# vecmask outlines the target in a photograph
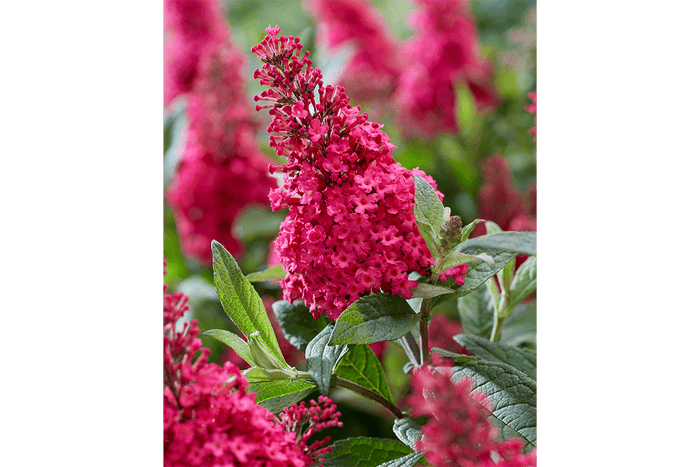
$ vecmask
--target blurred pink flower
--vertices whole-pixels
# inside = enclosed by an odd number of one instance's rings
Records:
[[[534,92],[528,93],[528,97],[532,100],[532,104],[523,106],[526,110],[536,116],[535,117],[534,122],[535,126],[529,130],[529,134],[536,135],[536,127],[537,98],[536,91]],[[536,142],[536,136],[533,139],[534,142]]]
[[[406,64],[399,79],[396,98],[405,133],[431,137],[441,132],[455,133],[458,129],[455,104],[455,86],[459,83],[466,84],[474,97],[477,109],[494,108],[500,100],[493,84],[493,74],[489,63],[481,57],[479,50],[478,33],[473,16],[469,12],[469,3],[465,0],[415,0],[419,7],[410,20],[416,33],[402,48],[402,61]]]
[[[536,449],[526,455],[523,451],[524,443],[518,438],[499,440],[499,431],[490,421],[490,402],[486,394],[474,390],[474,383],[467,378],[455,382],[451,380],[451,372],[447,360],[437,356],[433,356],[434,366],[425,365],[420,368],[414,368],[411,373],[412,394],[405,399],[412,417],[427,416],[429,421],[421,428],[422,436],[416,441],[416,450],[423,453],[432,467],[536,467]]]
[[[181,3],[192,8],[187,13],[205,15],[199,18],[189,17],[189,24],[194,24],[207,31],[213,30],[219,33],[204,35],[208,41],[198,44],[191,54],[197,58],[187,89],[181,88],[186,100],[188,124],[184,149],[174,178],[165,198],[174,210],[183,253],[208,266],[212,262],[211,241],[215,239],[234,255],[242,252],[243,246],[233,234],[233,225],[243,209],[251,203],[266,204],[269,190],[277,185],[267,171],[268,161],[255,142],[256,126],[252,118],[252,110],[245,92],[245,80],[242,73],[245,67],[245,56],[232,42],[226,20],[216,0],[207,0],[206,9],[202,1],[170,0],[173,8]]]
[[[304,0],[304,4],[312,13],[318,24],[318,41],[330,50],[334,50],[344,45],[352,45],[354,53],[349,61],[339,82],[353,98],[362,101],[370,101],[378,98],[385,99],[392,93],[401,70],[398,57],[398,42],[385,23],[378,9],[369,0]]]

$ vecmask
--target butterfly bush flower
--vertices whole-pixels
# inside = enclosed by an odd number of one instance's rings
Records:
[[[531,113],[535,116],[534,122],[535,126],[529,130],[529,133],[535,136],[533,139],[534,142],[536,142],[536,111],[537,111],[536,104],[537,97],[535,92],[528,93],[528,97],[531,99],[532,103],[524,106],[525,110]]]
[[[410,20],[416,32],[403,48],[403,60],[407,65],[399,79],[396,98],[406,133],[431,137],[441,132],[458,132],[455,104],[455,84],[465,83],[471,92],[478,109],[495,107],[499,99],[493,83],[493,74],[489,63],[480,56],[478,34],[474,18],[469,12],[469,3],[464,0],[415,0],[419,7]]]
[[[307,461],[312,463],[331,451],[333,447],[326,445],[331,441],[328,436],[321,440],[317,440],[309,445],[310,438],[316,433],[326,428],[333,427],[342,427],[343,423],[339,421],[340,414],[337,410],[337,406],[333,404],[330,398],[319,395],[318,402],[312,399],[308,408],[305,402],[295,403],[284,409],[280,416],[281,422],[288,432],[295,433],[297,443],[302,449],[307,457]]]
[[[280,27],[267,28],[267,36],[251,50],[265,63],[253,76],[268,88],[254,99],[266,103],[255,108],[268,110],[273,119],[268,128],[270,143],[278,155],[287,159],[285,164],[270,167],[270,171],[284,173],[284,185],[269,192],[272,209],[288,208],[290,212],[281,226],[276,248],[287,275],[281,282],[285,301],[303,299],[317,319],[324,311],[334,321],[346,307],[364,294],[383,291],[409,298],[416,283],[407,279],[411,271],[426,273],[434,262],[415,222],[413,174],[423,176],[436,188],[433,180],[418,169],[409,170],[396,163],[391,153],[395,147],[377,123],[368,121],[367,114],[359,114],[359,107],[351,107],[343,88],[323,84],[321,72],[312,66],[308,51],[301,55],[302,45],[297,37],[277,37]]]
[[[432,467],[536,467],[536,449],[526,455],[523,451],[524,443],[518,438],[499,440],[499,430],[494,426],[489,418],[490,412],[488,396],[481,392],[473,391],[474,384],[468,377],[455,382],[450,379],[451,372],[444,359],[435,354],[433,361],[435,366],[425,366],[412,370],[411,382],[412,392],[405,401],[410,407],[412,417],[426,416],[428,420],[421,430],[422,436],[416,441],[416,450],[423,453]]]
[[[197,63],[193,78],[186,94],[188,124],[184,149],[173,181],[165,197],[174,210],[183,252],[206,266],[212,264],[211,242],[214,238],[233,254],[242,253],[242,245],[232,232],[232,226],[243,209],[251,203],[266,204],[268,190],[277,185],[267,171],[268,161],[260,150],[255,139],[256,127],[245,91],[245,81],[241,71],[245,68],[245,56],[232,43],[225,18],[217,1],[208,0],[206,9],[199,2],[184,2],[191,7],[198,6],[192,14],[209,15],[198,18],[189,18],[192,23],[210,25],[209,29],[224,29],[224,34],[218,34],[196,50]],[[179,5],[183,0],[171,0],[174,5]],[[212,26],[215,19],[218,26]]]
[[[386,25],[380,13],[369,0],[305,0],[304,4],[312,13],[318,24],[318,42],[331,50],[350,44],[355,49],[339,81],[350,96],[361,101],[384,99],[392,93],[401,72],[398,56],[399,47],[397,40]]]
[[[186,296],[181,293],[167,294],[164,287],[164,466],[208,466],[308,467],[324,460],[320,456],[331,450],[323,446],[328,440],[307,445],[309,437],[296,426],[290,426],[289,419],[305,422],[307,415],[311,420],[310,433],[331,426],[341,426],[335,406],[326,398],[319,399],[319,403],[312,401],[312,409],[299,408],[295,406],[285,409],[280,421],[270,411],[255,403],[255,394],[246,392],[249,384],[239,370],[229,361],[223,367],[206,361],[211,349],[202,347],[196,320],[186,322],[179,332],[175,326],[188,308]]]
[[[164,7],[164,24],[166,32],[166,39],[164,45],[164,99],[166,107],[177,96],[191,91],[198,73],[198,69],[201,58],[201,51],[211,44],[221,43],[227,41],[229,35],[223,19],[220,5],[217,1],[207,0],[165,0]]]

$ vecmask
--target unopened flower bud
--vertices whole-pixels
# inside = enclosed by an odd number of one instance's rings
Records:
[[[461,219],[457,216],[451,216],[444,225],[440,228],[440,247],[444,252],[448,252],[451,250],[460,242],[462,225]]]

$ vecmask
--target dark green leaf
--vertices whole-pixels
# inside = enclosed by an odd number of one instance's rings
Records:
[[[377,357],[367,344],[360,344],[354,346],[349,352],[341,361],[337,368],[336,372],[337,376],[349,380],[383,396],[393,404],[394,402],[388,386],[387,380],[380,362]]]
[[[430,351],[437,353],[442,356],[448,358],[452,359],[458,363],[463,363],[472,362],[477,360],[477,358],[468,355],[455,353],[438,347],[432,347]]]
[[[364,467],[377,466],[389,461],[395,460],[408,455],[414,454],[411,448],[396,440],[392,439],[358,437],[340,440],[334,443],[332,451],[326,455],[323,463],[324,467]]]
[[[443,218],[444,214],[444,208],[437,195],[434,189],[427,180],[419,176],[414,175],[415,197],[414,213],[417,221],[430,225],[438,233],[444,222]]]
[[[415,313],[404,299],[399,296],[385,293],[381,293],[362,297],[347,308],[336,321],[330,341],[330,345],[370,343],[397,339],[405,335],[419,321],[419,315]]]
[[[395,420],[393,426],[393,430],[396,435],[401,441],[412,449],[415,449],[416,442],[422,435],[420,426],[414,421],[407,417]]]
[[[328,395],[333,371],[338,361],[348,350],[348,346],[344,345],[332,346],[328,344],[335,325],[331,323],[315,337],[310,341],[305,351],[307,363],[307,369],[312,378],[319,388],[322,395]]]
[[[252,382],[248,392],[256,392],[256,402],[274,413],[279,413],[282,409],[307,397],[316,387],[313,383],[298,379],[294,380],[273,381],[253,383]]]
[[[471,334],[486,338],[490,337],[491,332],[494,322],[494,308],[493,301],[486,285],[482,285],[473,292],[459,298],[457,302],[457,308],[462,325],[465,332]]]
[[[202,333],[207,336],[210,336],[232,348],[234,351],[250,365],[253,366],[256,364],[250,352],[249,344],[238,336],[229,331],[217,329],[213,329]]]
[[[423,458],[423,454],[419,453],[413,453],[406,456],[380,464],[380,465],[376,467],[413,467]]]
[[[458,245],[457,250],[468,254],[474,254],[471,250],[480,249],[492,249],[519,254],[530,255],[536,255],[536,232],[519,232],[507,231],[478,237],[467,240]]]
[[[474,390],[486,393],[490,398],[494,423],[502,430],[504,438],[519,436],[525,441],[527,446],[532,447],[536,446],[536,382],[525,374],[511,366],[504,363],[485,361],[476,362],[454,367],[452,379],[456,381],[466,377],[470,378],[475,384]]]
[[[285,361],[278,344],[271,324],[264,307],[262,300],[251,284],[243,275],[235,260],[227,250],[217,241],[212,241],[214,281],[219,298],[226,313],[247,338],[255,331],[259,331],[261,340],[281,363]]]
[[[286,272],[284,270],[282,264],[266,269],[265,270],[249,274],[245,277],[251,282],[272,281],[282,279],[286,276]]]
[[[272,308],[283,331],[284,337],[295,347],[303,352],[306,348],[309,342],[329,324],[331,320],[325,317],[315,319],[303,301],[296,301],[292,303],[282,300],[273,303]]]
[[[510,296],[509,305],[513,306],[526,298],[536,290],[537,282],[537,256],[531,256],[518,268],[510,286]]]
[[[536,352],[528,349],[525,349],[498,342],[491,342],[490,340],[466,334],[460,334],[452,338],[463,347],[468,350],[476,357],[482,360],[498,362],[509,364],[527,375],[534,380],[536,380]]]

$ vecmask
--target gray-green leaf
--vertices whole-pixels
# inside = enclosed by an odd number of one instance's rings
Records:
[[[536,380],[536,351],[521,348],[498,342],[491,342],[490,340],[466,334],[460,334],[453,337],[456,342],[469,351],[476,357],[483,360],[505,363],[514,367],[527,375],[534,380]]]
[[[444,208],[435,191],[428,181],[421,177],[414,175],[415,197],[414,213],[417,221],[425,223],[431,226],[438,233],[444,222],[443,213],[444,215]]]
[[[376,467],[413,467],[423,458],[423,454],[419,453],[413,453],[406,456],[380,464],[380,465]]]
[[[371,343],[397,339],[405,335],[419,321],[419,315],[415,313],[405,300],[399,296],[385,293],[380,293],[362,297],[347,308],[339,317],[335,324],[329,345]]]
[[[337,367],[336,373],[338,377],[346,379],[381,395],[393,404],[394,403],[383,369],[379,360],[367,344],[357,344],[349,352],[341,361]]]
[[[536,255],[536,232],[519,232],[507,231],[488,235],[482,236],[467,240],[458,245],[457,250],[471,255],[471,249],[493,249],[501,251],[506,251],[522,255]]]
[[[251,354],[248,343],[233,333],[225,330],[217,329],[213,329],[205,332],[203,334],[211,337],[229,346],[242,358],[251,366],[255,366],[256,364]]]
[[[517,270],[510,285],[510,297],[509,304],[511,307],[518,303],[534,292],[536,290],[537,282],[537,256],[530,256]]]
[[[245,278],[233,257],[221,244],[214,240],[212,244],[214,279],[216,290],[225,312],[246,337],[256,331],[260,331],[260,339],[280,362],[285,362],[284,358],[278,344],[271,324],[264,307],[262,300],[249,281]]]
[[[339,440],[332,445],[333,449],[330,453],[326,455],[323,464],[326,467],[362,467],[377,466],[383,463],[395,460],[408,455],[414,454],[411,448],[396,440],[392,439],[359,437]]]
[[[440,286],[427,283],[419,283],[413,290],[413,294],[411,298],[430,298],[441,295],[448,294],[452,294],[456,292],[448,287]]]
[[[415,450],[416,441],[422,436],[421,428],[415,421],[405,416],[404,418],[395,420],[393,426],[393,430],[397,437],[406,445]]]
[[[461,323],[465,332],[474,335],[489,339],[494,321],[494,308],[490,293],[486,285],[483,284],[471,293],[461,297],[457,301],[457,307]]]
[[[477,360],[477,358],[464,354],[460,354],[456,353],[437,347],[432,347],[430,351],[437,353],[443,357],[449,358],[453,360],[458,363],[465,363],[472,362]]]
[[[307,369],[310,375],[319,388],[322,395],[328,395],[330,388],[331,378],[336,365],[339,359],[349,350],[347,345],[343,345],[333,346],[328,344],[334,329],[334,324],[331,323],[315,337],[310,341],[305,351],[307,363]]]
[[[490,255],[483,253],[476,255],[470,255],[455,251],[451,251],[444,259],[441,264],[440,269],[435,274],[441,274],[447,270],[460,265],[482,261],[486,263],[492,268],[496,266],[494,260]]]
[[[303,352],[306,348],[309,342],[329,324],[331,320],[325,317],[315,319],[303,301],[296,301],[292,303],[282,300],[273,303],[272,308],[283,331],[284,337],[295,347]]]
[[[518,436],[522,438],[530,448],[536,446],[536,382],[523,373],[511,366],[503,363],[484,361],[480,361],[454,367],[452,379],[456,381],[466,377],[470,378],[475,384],[474,390],[486,393],[491,400],[492,412],[494,422],[502,431],[504,438]]]
[[[262,271],[252,273],[247,275],[246,277],[250,282],[254,282],[271,281],[283,279],[287,275],[281,264],[270,268],[266,269]]]

